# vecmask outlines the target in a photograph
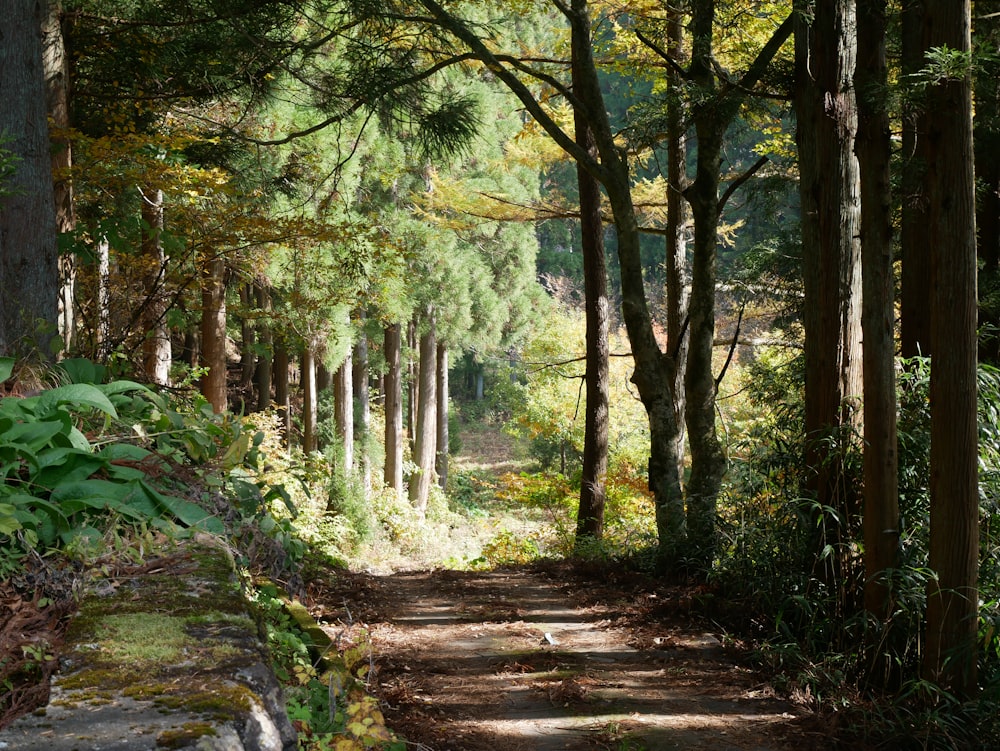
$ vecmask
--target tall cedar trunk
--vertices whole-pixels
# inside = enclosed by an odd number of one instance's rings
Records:
[[[42,28],[43,38],[43,55],[46,83],[48,115],[51,124],[64,131],[69,128],[69,70],[62,28],[62,4],[60,0],[48,0]],[[70,233],[75,226],[72,185],[69,175],[72,164],[71,142],[65,136],[53,140],[51,162],[54,181],[54,199],[56,215],[57,233]],[[74,345],[75,325],[74,292],[76,277],[75,255],[67,253],[60,255],[58,260],[60,285],[58,307],[58,329],[65,350],[70,350]]]
[[[979,520],[976,352],[976,244],[970,72],[963,76],[942,80],[929,87],[927,109],[929,232],[931,251],[933,352],[930,381],[931,428],[930,481],[930,568],[936,575],[928,583],[927,638],[924,666],[926,677],[964,699],[974,695],[977,685],[977,657]],[[937,0],[926,2],[925,31],[928,47],[967,52],[970,48],[970,0]]]
[[[386,372],[384,377],[385,427],[384,435],[385,453],[384,482],[401,499],[403,495],[403,462],[404,450],[401,345],[401,325],[395,322],[384,329],[384,354],[386,361]]]
[[[334,374],[334,393],[335,421],[338,438],[341,442],[343,454],[343,463],[342,468],[346,476],[351,473],[354,463],[354,405],[353,382],[353,367],[352,354],[349,349],[346,358]]]
[[[371,488],[371,459],[368,445],[371,426],[368,347],[368,339],[363,328],[354,347],[352,362],[352,377],[356,419],[354,423],[354,432],[356,460],[361,474],[362,484],[366,497]],[[364,319],[364,311],[360,314]]]
[[[586,331],[586,402],[584,447],[576,535],[577,546],[589,539],[600,540],[603,535],[608,457],[609,405],[609,306],[601,201],[600,183],[578,163],[577,167],[584,276]],[[596,156],[596,143],[586,119],[578,110],[575,115],[576,142],[589,153]],[[573,75],[575,88],[582,88],[580,67],[581,45],[590,46],[591,41],[574,34],[573,43]]]
[[[930,356],[932,352],[930,301],[931,297],[930,262],[931,247],[927,230],[930,207],[926,184],[928,142],[926,136],[926,103],[918,100],[910,102],[904,113],[902,125],[902,180],[900,241],[902,262],[901,266],[900,333],[902,357],[909,358],[919,355]],[[901,22],[901,71],[904,81],[909,80],[925,66],[923,30],[924,0],[905,0],[902,5]]]
[[[272,377],[274,388],[274,401],[276,405],[281,428],[285,438],[286,446],[291,446],[291,419],[289,397],[289,354],[286,341],[279,337],[275,344],[274,359],[272,371]]]
[[[252,310],[254,302],[254,291],[252,283],[247,283],[240,286],[241,316],[240,322],[241,330],[241,363],[240,386],[241,391],[246,392],[251,387],[256,369],[257,359],[255,350],[256,342],[256,334],[253,321]]]
[[[0,194],[0,288],[2,295],[0,306],[0,355],[23,355],[35,348],[42,358],[49,359],[54,355],[50,343],[57,326],[58,290],[58,264],[56,230],[41,32],[45,2],[19,0],[0,0],[0,16],[3,20],[3,41],[0,48],[0,131],[11,139],[2,145],[17,157],[13,175],[3,185]]]
[[[667,102],[667,171],[665,272],[667,304],[667,332],[668,350],[673,368],[671,378],[678,430],[676,454],[683,474],[684,444],[684,414],[686,399],[684,380],[687,364],[690,338],[687,333],[689,309],[689,293],[686,232],[687,214],[683,193],[687,186],[686,163],[687,154],[683,106],[681,99],[684,82],[679,71],[671,69],[668,74],[672,93]],[[672,11],[668,23],[668,53],[676,62],[683,59],[683,25],[680,11]],[[669,534],[679,539],[686,535],[684,510],[683,506],[672,511],[664,523],[673,523],[681,525]]]
[[[715,399],[717,390],[712,363],[715,326],[715,293],[718,227],[720,213],[719,178],[723,138],[731,116],[719,116],[726,111],[711,107],[693,107],[697,147],[696,176],[684,194],[691,207],[694,229],[691,288],[689,307],[689,330],[690,344],[685,379],[686,397],[685,418],[691,455],[691,471],[686,490],[687,506],[688,556],[695,567],[708,570],[714,557],[716,542],[715,526],[717,499],[726,465],[726,460],[717,436],[715,422]],[[716,90],[712,53],[714,0],[698,0],[692,4],[692,55],[689,77],[707,96]]]
[[[843,456],[855,438],[854,430],[860,415],[857,399],[862,393],[861,338],[860,210],[858,164],[853,149],[858,122],[852,78],[856,54],[855,0],[819,0],[812,5],[815,14],[810,24],[808,11],[796,15],[797,135],[799,157],[805,301],[806,457],[809,490],[816,500],[815,540],[820,577],[830,585],[839,578],[847,551],[848,533],[857,520],[858,504],[855,489],[849,486]],[[831,544],[837,554],[821,554]]]
[[[437,412],[436,379],[437,357],[436,336],[433,315],[428,318],[428,328],[419,338],[419,353],[416,426],[413,457],[416,467],[410,476],[409,485],[409,499],[422,517],[425,515],[434,473],[436,446],[436,418]]]
[[[859,163],[861,192],[861,241],[863,292],[862,316],[864,403],[864,475],[865,607],[876,619],[885,620],[889,614],[889,593],[884,574],[898,564],[899,528],[896,393],[895,385],[894,292],[890,158],[890,124],[886,103],[887,80],[886,49],[887,0],[858,0],[858,63],[854,78],[857,95],[859,123],[855,148]]]
[[[227,409],[226,311],[225,294],[225,260],[220,256],[208,260],[202,270],[202,304],[201,327],[202,348],[201,352],[202,364],[207,370],[201,381],[201,392],[217,414]]]
[[[436,448],[435,469],[439,486],[444,490],[447,486],[449,463],[449,377],[448,350],[445,344],[439,342],[437,346],[436,377],[437,382],[436,427]]]
[[[317,435],[317,420],[318,404],[316,382],[316,361],[314,348],[310,342],[306,342],[303,347],[300,363],[301,368],[302,412],[302,449],[307,454],[317,450],[318,446]]]
[[[415,438],[418,402],[418,378],[417,374],[418,366],[418,345],[415,321],[411,320],[408,324],[407,333],[407,378],[406,382],[407,392],[407,404],[406,425],[412,450]]]
[[[261,348],[261,354],[258,358],[254,379],[256,383],[258,401],[256,410],[261,411],[268,409],[271,404],[272,378],[273,339],[270,316],[271,310],[271,299],[269,290],[262,284],[255,284],[255,295],[258,308],[262,316],[258,324],[257,338]]]
[[[140,321],[145,336],[142,349],[144,373],[154,384],[168,385],[172,357],[170,337],[166,322],[168,300],[165,286],[167,261],[162,242],[162,235],[164,228],[163,192],[155,188],[147,188],[140,191],[142,228],[141,250],[144,275],[143,283],[145,296]]]

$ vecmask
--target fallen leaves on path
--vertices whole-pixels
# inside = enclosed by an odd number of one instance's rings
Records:
[[[351,623],[367,629],[375,652],[371,689],[379,696],[388,725],[411,742],[435,751],[553,751],[560,749],[774,751],[805,748],[793,722],[799,712],[791,703],[779,699],[738,650],[724,645],[710,622],[700,620],[691,605],[701,593],[693,586],[666,586],[644,578],[608,571],[587,573],[566,562],[482,572],[440,570],[376,575],[331,569],[308,582],[314,615],[330,624],[331,634]]]

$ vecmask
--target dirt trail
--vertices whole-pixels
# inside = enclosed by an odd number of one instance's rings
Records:
[[[419,748],[437,751],[548,751],[571,749],[738,751],[774,751],[811,746],[794,728],[795,707],[775,698],[768,686],[683,609],[690,604],[690,591],[616,580],[607,573],[597,580],[577,573],[566,563],[545,567],[517,568],[490,572],[428,571],[377,575],[344,572],[313,586],[316,613],[333,623],[349,618],[366,625],[374,647],[378,689],[389,724]]]

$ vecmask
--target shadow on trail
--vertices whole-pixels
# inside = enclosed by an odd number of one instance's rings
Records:
[[[388,723],[412,743],[434,751],[540,751],[602,749],[777,751],[803,744],[787,739],[796,709],[781,700],[711,634],[695,629],[690,620],[653,618],[643,604],[663,605],[661,592],[626,592],[607,581],[563,582],[537,570],[520,568],[485,572],[407,572],[381,576],[345,572],[317,592],[317,600],[327,606],[321,616],[330,622],[345,622],[348,617],[366,624],[375,652],[377,689]]]

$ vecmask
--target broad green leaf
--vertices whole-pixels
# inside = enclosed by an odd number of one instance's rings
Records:
[[[161,493],[146,483],[140,481],[139,485],[143,487],[149,497],[168,511],[186,526],[192,527],[196,526],[209,532],[217,534],[223,534],[225,530],[222,521],[198,505],[183,499]]]
[[[91,360],[84,358],[73,358],[60,361],[59,366],[68,378],[70,383],[77,384],[98,384],[102,382],[107,371],[106,366],[96,364]]]
[[[157,515],[157,509],[149,501],[135,483],[120,483],[98,479],[89,479],[61,485],[52,492],[51,499],[69,516],[87,508],[98,509],[111,509],[126,517],[139,521],[150,519]]]
[[[0,357],[0,381],[5,381],[11,377],[14,367],[16,363],[16,359],[11,357]]]
[[[70,384],[43,392],[39,397],[39,411],[43,414],[49,410],[55,409],[58,405],[65,404],[95,408],[113,417],[117,417],[117,413],[113,405],[108,398],[98,387],[88,384]]]
[[[61,484],[75,482],[89,478],[97,471],[107,466],[107,461],[87,451],[74,448],[54,448],[43,452],[38,456],[39,470],[33,482],[42,487],[52,489]]]
[[[9,427],[0,437],[0,442],[17,447],[31,454],[37,454],[44,448],[52,444],[53,440],[57,435],[68,432],[68,425],[61,420],[44,420],[38,421],[17,423]]]

